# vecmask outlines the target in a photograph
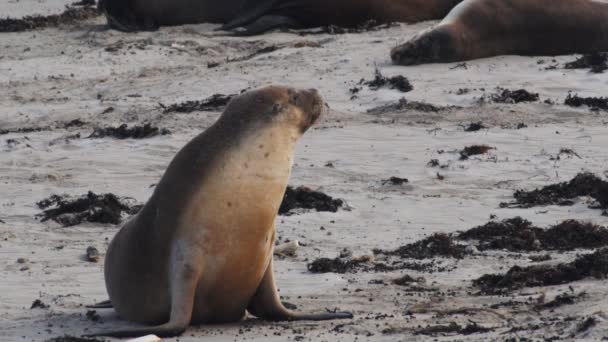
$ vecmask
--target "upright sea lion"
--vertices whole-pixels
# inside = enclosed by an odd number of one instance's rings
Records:
[[[439,63],[461,61],[500,55],[556,55],[576,53],[587,53],[597,51],[608,50],[608,3],[590,0],[465,0],[453,9],[442,22],[433,28],[422,32],[406,43],[392,49],[391,57],[395,64],[410,65],[428,63]]]
[[[315,90],[302,90],[273,86],[246,93],[232,100],[216,123],[186,145],[174,158],[144,208],[118,232],[108,248],[105,265],[105,280],[111,303],[120,317],[127,320],[155,326],[98,333],[92,335],[122,337],[155,334],[162,337],[180,335],[191,324],[235,322],[241,320],[247,311],[260,318],[271,320],[322,320],[352,318],[351,313],[296,314],[286,309],[280,302],[274,279],[272,258],[275,239],[275,221],[290,175],[295,144],[301,135],[319,118],[325,103]]]
[[[124,31],[149,30],[164,26],[208,22],[225,24],[222,29],[227,30],[240,28],[234,32],[241,35],[258,34],[268,30],[280,27],[301,28],[334,24],[347,27],[357,25],[369,20],[375,20],[379,22],[415,22],[442,18],[457,4],[463,0],[226,0],[222,1],[202,0],[103,0],[100,7],[106,14],[110,26]]]

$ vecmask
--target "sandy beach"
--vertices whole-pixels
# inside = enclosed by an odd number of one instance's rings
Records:
[[[334,213],[303,210],[276,218],[279,242],[298,240],[302,245],[295,256],[275,257],[276,278],[282,298],[302,311],[351,310],[355,319],[324,322],[266,322],[250,317],[236,324],[190,327],[183,336],[165,341],[572,341],[603,341],[608,337],[608,283],[598,275],[557,285],[520,287],[498,295],[485,293],[472,282],[485,274],[506,273],[512,266],[553,265],[572,262],[601,248],[522,251],[477,248],[472,241],[458,241],[468,252],[460,258],[442,256],[408,261],[425,267],[384,271],[358,268],[345,273],[312,273],[306,266],[318,258],[337,258],[345,248],[351,258],[374,255],[373,249],[392,250],[439,233],[454,234],[482,225],[519,216],[544,229],[570,219],[606,226],[608,219],[589,196],[573,198],[573,205],[546,205],[527,208],[500,207],[502,202],[513,202],[516,189],[530,190],[569,180],[585,171],[605,180],[608,175],[608,111],[564,105],[568,94],[595,98],[608,95],[608,74],[562,67],[580,56],[538,57],[504,56],[458,63],[406,67],[391,65],[388,50],[437,22],[398,25],[356,33],[277,32],[246,38],[219,35],[210,24],[161,28],[157,32],[125,33],[107,29],[101,16],[66,26],[0,34],[0,305],[0,341],[46,341],[63,335],[80,336],[88,332],[133,325],[119,319],[111,309],[92,312],[84,306],[107,299],[103,276],[103,254],[120,225],[85,222],[67,228],[52,220],[40,221],[38,202],[53,195],[83,196],[89,191],[129,198],[130,203],[145,203],[176,151],[215,121],[223,108],[185,113],[166,111],[171,105],[206,99],[216,94],[232,95],[271,84],[318,89],[331,109],[299,142],[290,185],[305,186],[344,201],[344,206]],[[61,13],[72,0],[13,0],[0,3],[0,18]],[[143,139],[87,138],[99,127],[148,124],[172,132]],[[400,75],[408,79],[414,89],[406,93],[386,86],[375,89],[364,82],[374,80],[376,69],[387,78]],[[532,102],[498,103],[495,96],[504,90],[525,90],[540,97]],[[488,145],[492,150],[464,159],[460,151],[471,145]],[[567,292],[573,302],[549,308],[542,305]],[[89,263],[84,256],[89,245],[99,249],[101,261]],[[414,286],[397,285],[393,281],[406,275],[418,280]],[[402,185],[384,181],[392,177],[408,179]],[[472,123],[483,123],[478,131],[464,131]],[[548,255],[549,261],[535,262],[530,257]],[[374,262],[392,260],[376,253]],[[29,308],[38,299],[47,307]],[[413,106],[397,105],[402,97]]]

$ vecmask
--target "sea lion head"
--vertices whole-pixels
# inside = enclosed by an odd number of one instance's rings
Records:
[[[228,105],[221,118],[239,122],[240,127],[249,127],[257,130],[262,126],[280,126],[297,133],[298,137],[308,130],[320,117],[325,107],[325,103],[316,89],[297,89],[280,86],[269,86],[248,92],[233,99]]]
[[[414,37],[406,43],[395,47],[391,50],[391,59],[395,64],[404,65],[414,65],[426,63],[445,63],[457,60],[459,55],[458,50],[458,43],[457,38],[453,32],[446,27],[437,28],[425,31]]]

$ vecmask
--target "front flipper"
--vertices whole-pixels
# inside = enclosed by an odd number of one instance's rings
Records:
[[[353,318],[352,313],[346,312],[331,312],[315,314],[304,314],[294,313],[285,308],[281,301],[275,284],[273,272],[273,261],[271,260],[263,278],[254,296],[248,306],[248,311],[257,317],[268,320],[277,321],[298,321],[303,320],[318,321],[338,319],[348,319]]]
[[[266,15],[268,16],[263,16],[253,22],[246,25],[234,28],[230,30],[234,35],[239,36],[250,36],[260,34],[274,29],[283,28],[301,28],[300,24],[291,18],[284,16]]]

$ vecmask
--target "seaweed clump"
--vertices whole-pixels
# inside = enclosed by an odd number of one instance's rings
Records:
[[[580,97],[577,95],[568,94],[567,98],[565,99],[564,104],[571,107],[575,107],[588,106],[592,110],[608,110],[608,97]]]
[[[608,183],[591,173],[579,173],[571,181],[549,185],[542,188],[529,191],[519,190],[514,193],[515,202],[501,203],[500,207],[530,208],[536,206],[552,205],[569,206],[574,204],[574,198],[581,196],[590,196],[598,202],[599,208],[604,209],[608,208]]]
[[[530,102],[534,102],[539,101],[539,94],[535,93],[531,93],[524,89],[514,90],[502,89],[502,92],[500,92],[491,96],[492,101],[499,103],[513,103]]]
[[[460,160],[465,160],[469,159],[470,156],[477,155],[486,154],[489,150],[496,149],[493,147],[491,147],[487,145],[472,145],[466,147],[458,153],[460,153]]]
[[[172,133],[167,129],[161,129],[157,127],[153,127],[150,123],[147,123],[142,126],[135,126],[128,128],[127,124],[123,124],[118,127],[95,128],[94,131],[88,138],[101,138],[110,137],[118,139],[140,139],[153,137],[159,135],[167,135]]]
[[[28,16],[18,19],[10,18],[0,19],[0,33],[15,32],[19,32],[52,27],[57,27],[61,25],[67,25],[74,24],[80,21],[87,20],[102,15],[95,7],[89,6],[78,8],[68,7],[63,13],[54,15],[44,16],[34,15],[36,16]]]
[[[235,95],[215,94],[205,99],[198,101],[188,101],[176,104],[173,104],[167,107],[163,105],[164,113],[170,113],[174,112],[181,113],[190,113],[196,111],[216,111],[220,110],[226,106]]]
[[[387,86],[391,89],[396,89],[401,92],[408,92],[414,89],[408,79],[403,76],[399,75],[391,77],[386,77],[381,73],[379,69],[376,69],[374,79],[370,81],[360,80],[359,84],[367,85],[370,89],[375,90]]]
[[[564,284],[590,277],[601,279],[605,279],[608,275],[608,248],[603,248],[593,253],[577,257],[573,262],[554,265],[537,265],[526,267],[514,266],[506,274],[486,274],[473,281],[473,284],[481,288],[482,293],[489,294],[499,294],[525,287],[547,286]]]
[[[138,206],[130,206],[115,195],[110,193],[98,195],[90,191],[86,195],[79,198],[73,199],[68,196],[53,195],[48,198],[38,202],[37,204],[40,209],[45,209],[42,213],[36,216],[44,222],[50,219],[66,227],[77,225],[85,221],[107,224],[120,224],[122,213],[134,214],[142,207]]]
[[[419,241],[399,247],[396,250],[390,251],[378,249],[373,250],[375,254],[394,255],[402,258],[423,259],[438,257],[448,257],[460,259],[464,257],[468,253],[465,246],[456,244],[450,235],[443,233],[438,233],[432,235],[429,237]]]
[[[290,211],[297,208],[312,209],[322,212],[337,212],[339,208],[343,206],[344,204],[343,200],[339,199],[335,199],[328,195],[319,191],[315,191],[307,187],[302,186],[295,188],[288,186],[284,195],[279,211],[279,215],[290,215]]]
[[[490,222],[482,226],[476,227],[459,234],[458,239],[479,241],[478,250],[492,250],[527,251],[554,250],[566,251],[581,248],[591,249],[608,245],[608,229],[594,224],[581,222],[574,220],[566,220],[548,229],[543,229],[532,225],[532,223],[520,217],[516,217],[498,222]]]

